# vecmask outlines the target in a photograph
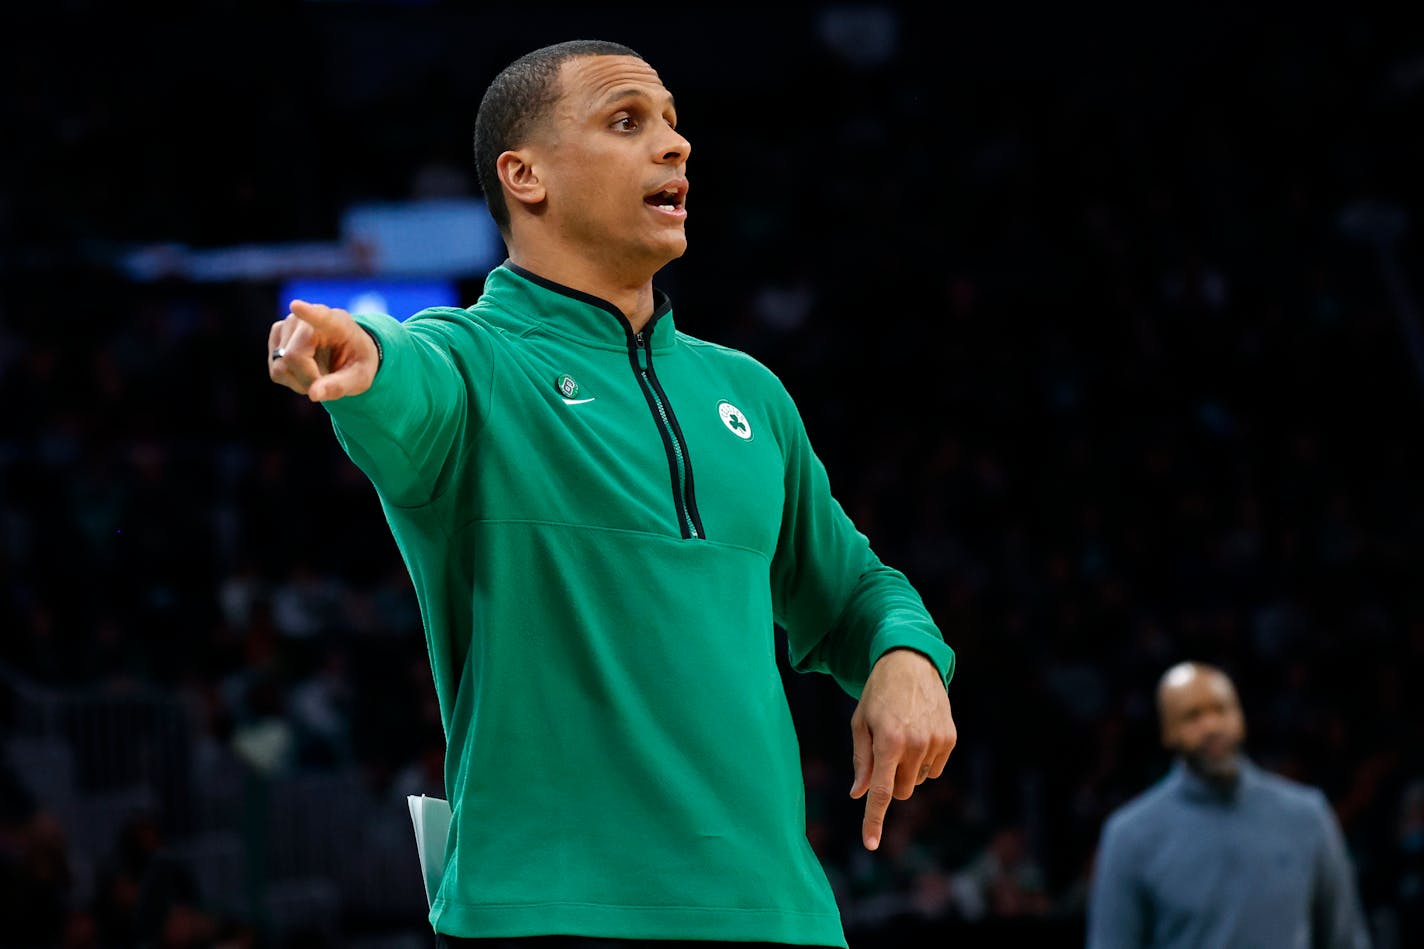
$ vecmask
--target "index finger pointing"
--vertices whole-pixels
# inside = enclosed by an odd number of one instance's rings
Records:
[[[339,317],[344,311],[321,304],[316,304],[298,299],[293,299],[288,307],[291,314],[311,325],[314,329],[323,330],[333,330],[339,327]]]
[[[864,846],[869,850],[877,849],[882,835],[884,816],[892,799],[897,762],[895,756],[884,754],[876,757],[868,791],[866,795],[866,807],[862,830]]]

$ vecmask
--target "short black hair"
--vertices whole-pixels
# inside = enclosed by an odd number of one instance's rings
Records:
[[[491,82],[484,94],[476,116],[474,135],[474,160],[479,181],[489,211],[501,232],[509,236],[510,216],[499,178],[496,163],[500,154],[525,142],[532,128],[545,116],[562,93],[556,81],[564,61],[577,57],[611,55],[643,57],[632,49],[617,43],[597,40],[573,40],[546,46],[523,55],[504,68]]]

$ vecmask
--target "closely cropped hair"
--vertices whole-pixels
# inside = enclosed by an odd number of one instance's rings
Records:
[[[510,216],[498,175],[496,163],[500,154],[525,143],[533,127],[544,118],[562,93],[557,83],[560,68],[566,60],[582,56],[615,55],[643,58],[634,50],[616,43],[594,40],[574,40],[543,47],[522,56],[503,69],[493,80],[484,94],[476,118],[474,136],[474,159],[479,180],[489,211],[502,233],[509,236]]]

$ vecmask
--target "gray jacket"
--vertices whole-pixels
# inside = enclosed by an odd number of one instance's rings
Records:
[[[1369,937],[1359,903],[1352,867],[1334,811],[1320,791],[1277,776],[1244,761],[1237,787],[1228,792],[1218,790],[1179,761],[1162,781],[1109,816],[1101,838],[1088,910],[1087,942],[1090,949],[1214,949],[1368,949]]]

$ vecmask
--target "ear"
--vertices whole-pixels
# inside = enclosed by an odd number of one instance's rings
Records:
[[[498,176],[508,196],[523,205],[530,206],[542,203],[546,197],[546,189],[534,164],[532,153],[526,149],[505,151],[498,157],[496,164]]]

